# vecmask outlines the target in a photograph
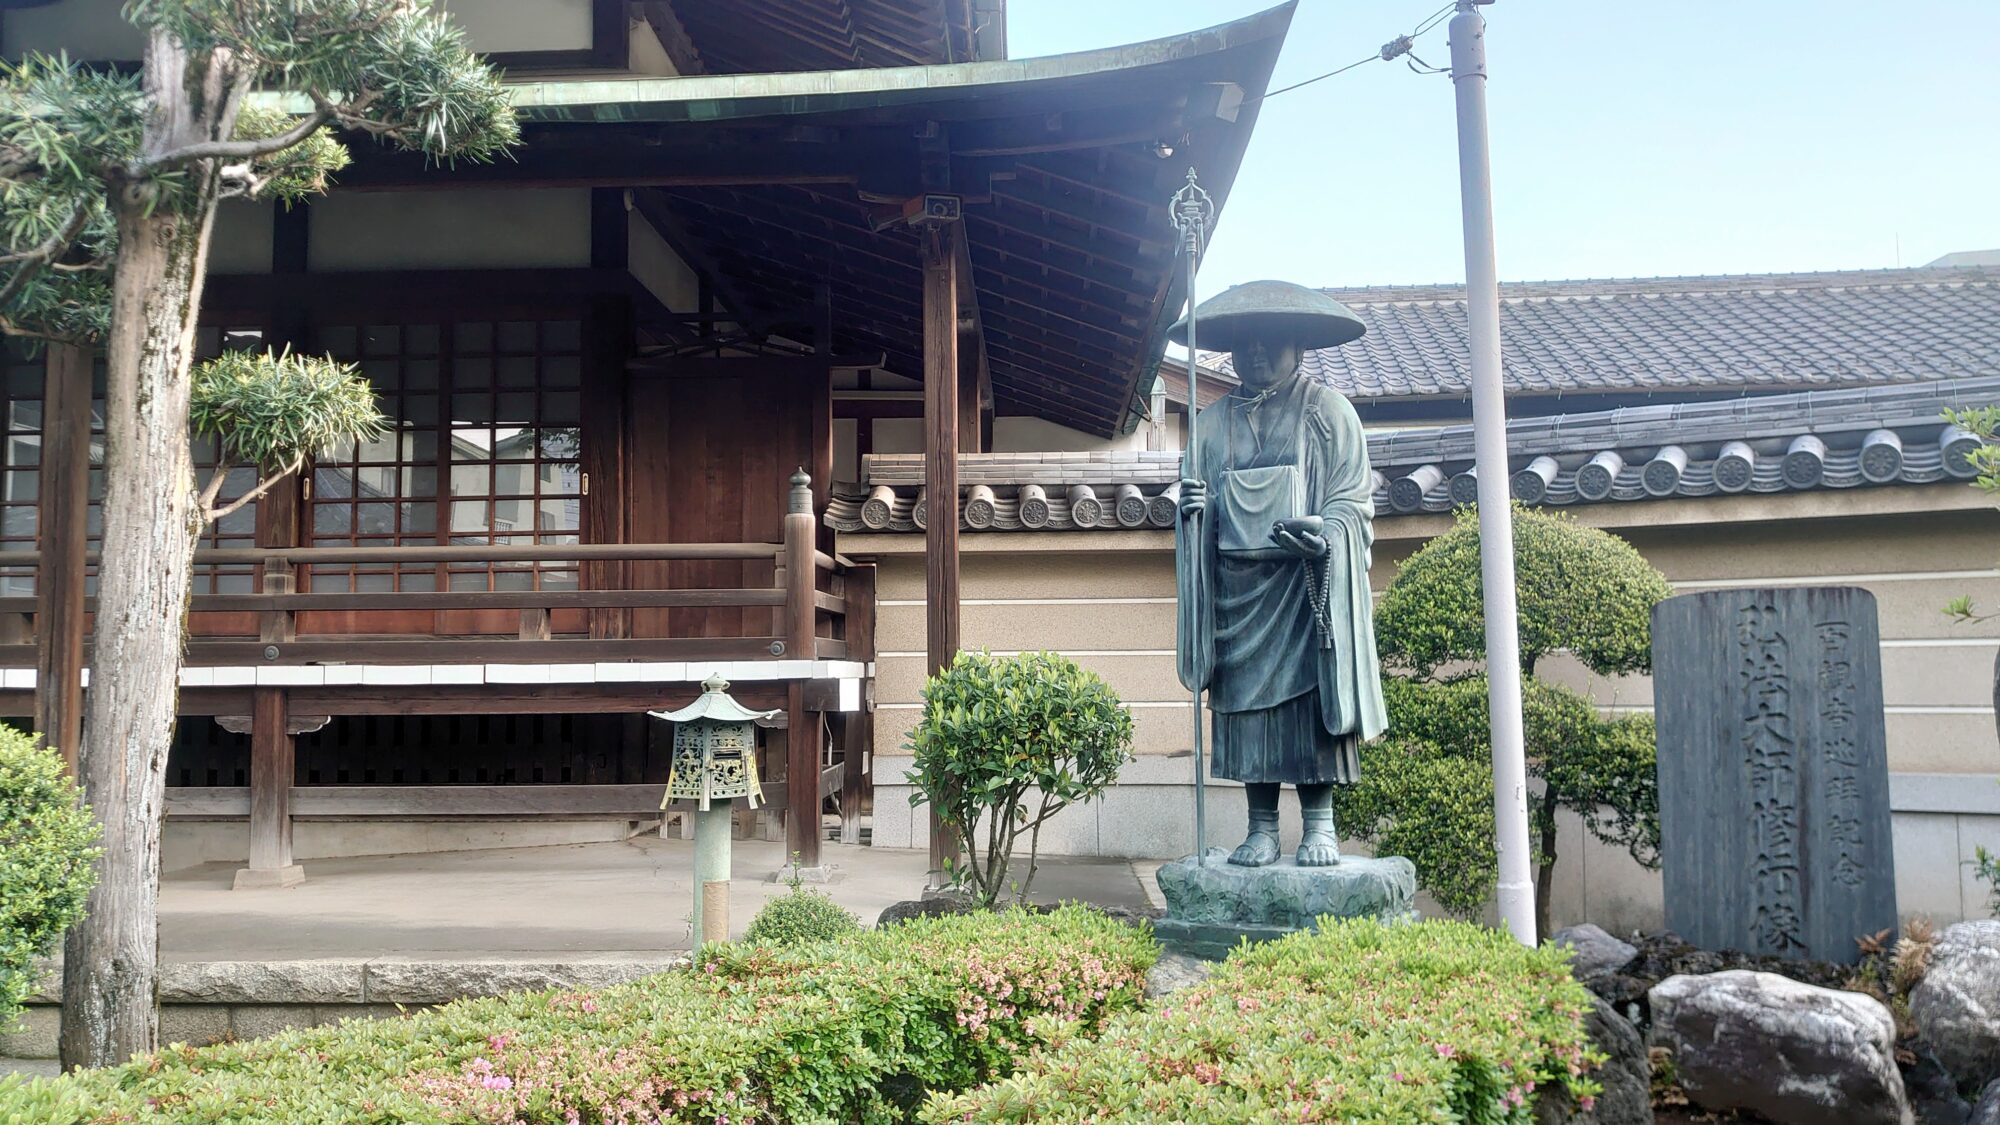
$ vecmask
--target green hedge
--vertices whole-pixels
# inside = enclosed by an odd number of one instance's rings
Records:
[[[1454,921],[1391,927],[1372,922],[1328,923],[1319,931],[1239,951],[1206,982],[1175,994],[1161,1007],[1114,1016],[1095,1039],[1076,1036],[1027,1060],[1018,1073],[971,1092],[933,1096],[922,1117],[931,1123],[1049,1121],[1226,1123],[1320,1121],[1406,1125],[1414,1122],[1529,1123],[1537,1090],[1560,1084],[1581,1100],[1599,1091],[1586,1072],[1603,1059],[1590,1049],[1582,1023],[1588,995],[1566,969],[1566,951],[1523,948],[1502,933]]]
[[[929,1091],[963,1089],[995,1076],[1051,1035],[1094,1029],[1111,1013],[1136,1007],[1157,947],[1145,933],[1078,907],[1043,916],[1019,911],[927,919],[810,948],[739,944],[705,946],[694,968],[592,993],[544,992],[459,1002],[399,1019],[363,1020],[208,1048],[173,1047],[122,1067],[51,1080],[0,1079],[0,1121],[56,1125],[107,1122],[246,1123],[527,1123],[531,1125],[905,1121]]]

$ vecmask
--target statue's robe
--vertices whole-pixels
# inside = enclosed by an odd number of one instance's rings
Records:
[[[1207,484],[1208,512],[1192,520],[1182,518],[1177,533],[1179,676],[1185,687],[1206,687],[1213,720],[1213,773],[1245,783],[1347,784],[1359,779],[1358,746],[1386,728],[1367,574],[1372,552],[1373,487],[1364,432],[1352,405],[1339,393],[1295,375],[1264,396],[1241,386],[1199,414],[1197,472],[1183,459],[1183,477],[1194,475]],[[1253,559],[1219,552],[1217,530],[1224,471],[1286,464],[1297,466],[1305,485],[1307,513],[1323,516],[1329,551],[1324,559]],[[1317,609],[1308,585],[1323,580],[1326,597]]]

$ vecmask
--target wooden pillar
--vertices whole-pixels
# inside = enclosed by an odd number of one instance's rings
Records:
[[[585,358],[581,399],[580,446],[582,542],[617,545],[628,541],[626,480],[629,440],[626,360],[632,339],[631,307],[624,298],[599,298],[592,301],[585,321]],[[622,638],[630,635],[631,610],[597,607],[586,612],[592,638]],[[586,562],[580,579],[587,589],[625,589],[629,584],[628,564],[621,562]]]
[[[791,860],[801,867],[817,867],[820,861],[820,813],[819,776],[821,763],[818,713],[805,708],[805,680],[793,679],[787,693],[787,849]],[[816,584],[816,533],[810,477],[802,469],[791,477],[791,488],[783,524],[786,629],[784,660],[815,660]]]
[[[236,890],[295,886],[304,880],[304,870],[293,862],[292,829],[290,798],[295,772],[295,740],[288,724],[287,695],[283,688],[254,688],[252,694],[249,867],[236,872],[234,884]]]
[[[843,768],[840,802],[842,844],[860,844],[861,808],[868,799],[869,779],[867,766],[874,739],[874,719],[871,683],[864,681],[858,710],[844,713],[841,727]],[[843,589],[845,608],[843,623],[848,659],[866,664],[875,659],[876,567],[871,564],[853,566],[845,575]]]
[[[961,283],[959,241],[964,237],[955,197],[945,206],[933,206],[926,200],[922,245],[923,263],[925,483],[929,509],[926,531],[926,639],[927,669],[932,675],[951,664],[960,646],[959,498],[957,457],[960,447],[959,287]],[[932,812],[930,828],[930,864],[934,879],[957,854]]]
[[[92,375],[91,352],[73,344],[52,344],[48,346],[45,384],[36,618],[37,676],[34,704],[34,729],[59,751],[69,771],[75,775],[83,712],[82,671],[84,665],[85,587]]]

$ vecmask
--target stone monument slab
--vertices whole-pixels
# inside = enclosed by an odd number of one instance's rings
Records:
[[[1855,587],[1790,587],[1708,591],[1671,598],[1654,608],[1652,629],[1666,925],[1696,946],[1847,963],[1859,959],[1855,938],[1897,925],[1877,616],[1874,595]]]
[[[1321,916],[1401,921],[1414,919],[1415,865],[1407,857],[1345,857],[1333,866],[1301,866],[1289,857],[1267,866],[1249,867],[1227,863],[1227,850],[1214,847],[1203,865],[1190,856],[1161,867],[1157,878],[1167,905],[1167,917],[1154,924],[1157,935],[1168,947],[1203,957],[1222,957],[1245,938],[1254,941],[1270,940],[1313,927]]]

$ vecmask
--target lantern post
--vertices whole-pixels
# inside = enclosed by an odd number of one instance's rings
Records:
[[[687,707],[671,712],[648,712],[652,717],[675,724],[669,779],[661,805],[663,811],[676,801],[693,801],[695,826],[693,912],[694,926],[701,943],[729,940],[729,888],[733,827],[732,802],[740,797],[754,810],[763,797],[755,762],[755,725],[770,721],[781,711],[754,711],[743,707],[727,693],[728,682],[716,675],[703,682],[703,693]]]

